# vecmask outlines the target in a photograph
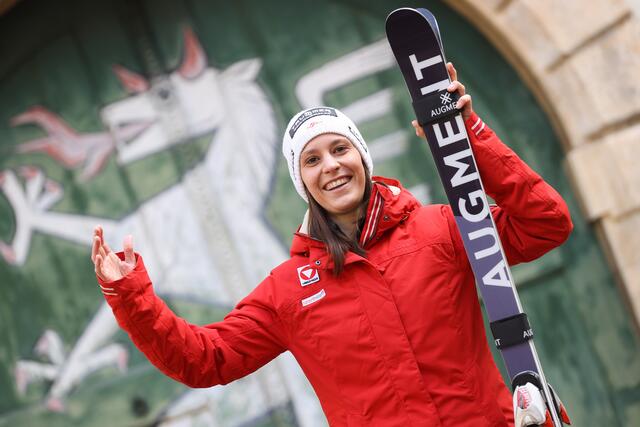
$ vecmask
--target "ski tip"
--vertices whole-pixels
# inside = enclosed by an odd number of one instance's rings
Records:
[[[399,8],[395,9],[388,14],[386,20],[388,20],[391,16],[397,14],[402,12],[400,11],[414,11],[417,9],[406,7],[401,7],[403,8]]]
[[[424,8],[417,8],[403,7],[394,10],[387,15],[385,22],[388,28],[390,22],[397,19],[402,19],[414,14],[416,14],[430,22],[435,22],[435,16],[428,10]]]
[[[441,51],[443,48],[437,21],[434,15],[428,10],[424,8],[412,8],[404,7],[393,10],[387,17],[385,23],[385,28],[387,36],[390,42],[398,32],[401,32],[408,27],[413,27],[419,23],[422,20],[426,21],[438,40]]]
[[[429,18],[435,19],[435,15],[427,9],[425,8],[417,8],[416,11],[426,17]]]
[[[385,29],[388,36],[392,31],[392,26],[396,25],[401,27],[403,26],[402,22],[406,23],[407,19],[411,20],[413,18],[417,15],[421,15],[416,8],[403,7],[396,9],[389,13],[385,21]]]
[[[386,20],[388,23],[389,19],[392,19],[405,15],[405,16],[413,13],[417,13],[420,14],[419,10],[418,9],[407,7],[401,7],[403,8],[398,8],[390,12],[387,16]]]

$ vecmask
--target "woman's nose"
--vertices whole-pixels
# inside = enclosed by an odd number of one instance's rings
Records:
[[[334,156],[329,155],[328,154],[323,161],[323,171],[326,172],[330,172],[338,168],[339,168],[340,164]]]

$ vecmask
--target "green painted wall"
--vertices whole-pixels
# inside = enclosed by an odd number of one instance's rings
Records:
[[[84,165],[69,168],[45,153],[17,153],[19,146],[49,135],[41,125],[11,123],[13,118],[38,104],[61,117],[77,135],[110,135],[100,114],[105,107],[129,96],[112,71],[113,64],[120,64],[152,80],[176,70],[183,61],[183,29],[190,26],[203,48],[210,67],[223,71],[246,59],[259,58],[262,62],[256,80],[273,110],[275,142],[279,139],[288,118],[302,107],[295,85],[307,75],[383,38],[385,16],[402,2],[333,1],[320,4],[312,1],[109,1],[93,2],[24,0],[0,20],[0,171],[12,171],[23,187],[28,185],[24,166],[36,166],[65,192],[46,212],[119,221],[178,183],[214,148],[215,130],[127,164],[118,164],[116,147],[94,177],[83,178]],[[536,341],[547,375],[569,409],[575,425],[629,426],[640,413],[640,362],[637,338],[589,224],[583,219],[562,167],[563,153],[545,115],[512,69],[473,27],[438,2],[424,3],[439,19],[448,58],[454,62],[478,112],[506,142],[568,200],[576,228],[568,243],[536,262],[514,269],[524,305],[537,334]],[[56,379],[33,380],[21,395],[16,388],[15,370],[19,359],[44,364],[51,362],[33,350],[45,330],[55,330],[61,337],[67,356],[103,302],[89,260],[89,246],[35,228],[25,260],[17,265],[0,259],[0,426],[145,425],[160,416],[169,403],[183,394],[186,388],[157,373],[119,331],[109,339],[129,351],[127,374],[110,365],[85,377],[64,396],[65,412],[51,413],[43,406]],[[390,110],[379,117],[361,123],[361,131],[369,142],[393,132],[406,131],[406,148],[401,154],[376,163],[376,174],[395,176],[408,188],[427,188],[432,202],[446,201],[425,143],[410,135],[411,105],[398,69],[385,67],[322,93],[324,103],[344,108],[381,90],[391,90]],[[285,165],[276,146],[276,163],[264,209],[269,226],[284,249],[306,208],[292,188]],[[193,322],[208,323],[221,319],[230,305],[202,303],[195,298],[171,298],[175,310]],[[0,196],[0,239],[8,244],[15,240],[19,219],[7,195]],[[295,416],[289,403],[252,420],[252,425],[292,425]],[[215,414],[218,425],[232,425],[233,415]]]

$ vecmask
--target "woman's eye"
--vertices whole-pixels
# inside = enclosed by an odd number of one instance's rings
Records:
[[[304,163],[306,164],[304,165],[311,165],[317,162],[318,158],[314,156],[311,156],[306,159]]]
[[[347,150],[349,148],[345,145],[341,145],[336,147],[335,151],[341,153],[339,152],[343,152]]]

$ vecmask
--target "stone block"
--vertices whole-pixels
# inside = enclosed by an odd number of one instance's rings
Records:
[[[634,210],[640,209],[640,169],[638,166],[638,159],[640,159],[640,123],[636,125],[626,128],[613,134],[609,134],[605,139],[605,143],[609,149],[609,153],[614,161],[614,168],[611,172],[610,180],[618,182],[623,192],[620,198],[616,200],[612,211],[616,216],[620,216]]]
[[[483,13],[484,14],[492,14],[504,4],[509,2],[511,0],[444,0],[451,8],[460,9],[460,13],[466,10],[468,11],[474,9]]]
[[[564,54],[569,53],[599,32],[612,25],[631,11],[625,0],[590,0],[586,2],[579,0],[560,1],[554,0],[522,0],[521,5],[534,15],[541,25],[545,33],[553,40],[553,44]]]
[[[640,20],[628,19],[618,27],[599,38],[574,54],[540,79],[545,91],[568,135],[569,143],[573,146],[581,145],[592,139],[605,135],[628,120],[640,114],[640,86],[637,79],[640,74]]]
[[[626,289],[626,292],[636,321],[640,321],[640,231],[640,210],[620,218],[603,218],[601,225],[607,240],[608,246],[615,260],[618,272]]]
[[[638,82],[640,74],[640,20],[629,19],[613,31],[609,32],[577,53],[569,61],[573,76],[584,85],[586,99],[579,102],[594,102],[594,108],[597,112],[597,116],[603,120],[602,126],[611,126],[636,114],[640,113],[640,86]]]
[[[521,63],[527,71],[519,70],[534,79],[534,85],[541,88],[556,122],[561,124],[570,146],[577,146],[602,135],[625,120],[640,112],[640,87],[637,82],[640,71],[640,17],[631,14],[628,4],[625,0],[595,0],[587,5],[579,1],[530,0],[499,2],[487,0],[479,3],[464,1],[457,2],[449,0],[449,4],[482,29],[489,39],[506,55],[515,57],[512,62],[517,65]]]
[[[595,143],[576,148],[569,152],[566,159],[570,172],[587,219],[593,221],[610,213],[617,197],[614,193],[622,193],[622,189],[611,175],[615,170],[609,151],[606,145],[602,143]]]
[[[632,211],[640,209],[640,170],[637,166],[637,160],[640,156],[640,125],[636,125],[610,135],[597,142],[583,145],[572,150],[567,156],[567,160],[573,180],[576,184],[580,198],[588,219],[593,220],[605,216],[613,216],[618,217]]]
[[[496,23],[505,35],[515,52],[535,74],[543,74],[547,68],[561,56],[561,52],[556,43],[545,28],[544,19],[533,13],[523,2],[513,2],[496,17]]]
[[[607,84],[607,82],[594,82],[584,81],[581,73],[573,62],[568,61],[551,73],[543,72],[538,78],[543,89],[544,96],[552,106],[552,110],[557,116],[557,120],[562,126],[567,137],[567,144],[572,147],[583,145],[587,142],[588,136],[594,134],[598,129],[602,129],[606,122],[597,107],[598,99],[592,96],[593,90],[588,90],[589,85]]]
[[[465,17],[485,35],[504,55],[516,57],[516,64],[521,62],[527,66],[539,71],[544,70],[545,66],[557,59],[560,54],[554,43],[543,30],[540,20],[518,1],[492,0],[445,0],[449,6]]]

